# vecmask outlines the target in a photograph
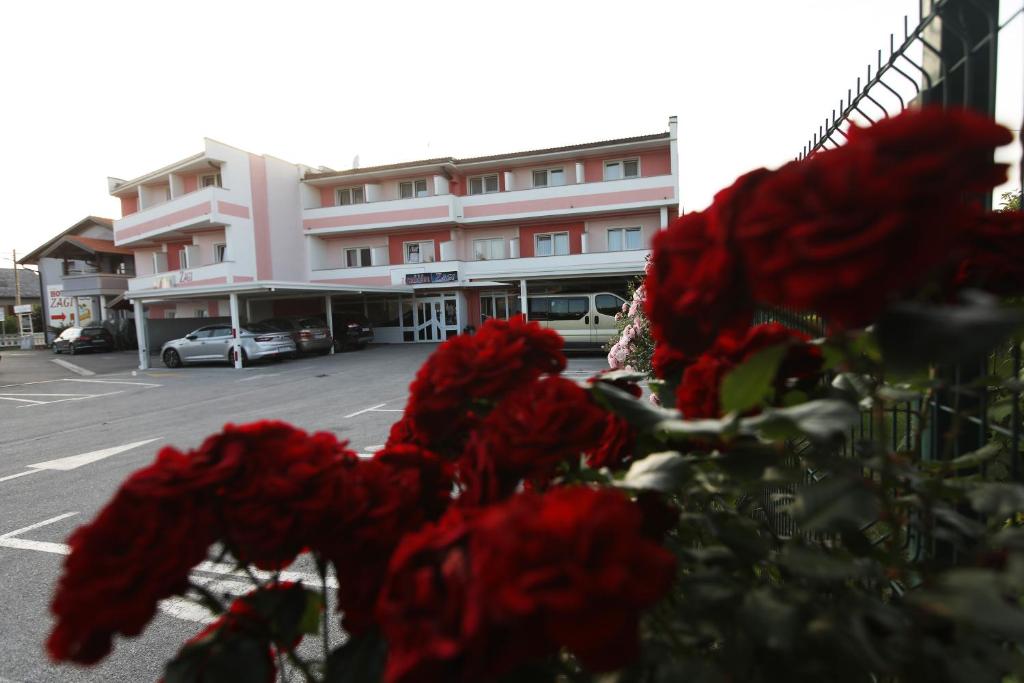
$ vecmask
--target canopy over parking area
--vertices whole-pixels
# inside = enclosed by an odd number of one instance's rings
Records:
[[[129,291],[125,296],[133,304],[139,353],[139,369],[148,369],[150,362],[150,332],[145,306],[158,309],[190,301],[210,302],[197,309],[203,317],[214,317],[221,313],[216,303],[226,299],[233,339],[238,339],[243,313],[247,322],[252,322],[254,308],[258,310],[261,303],[278,299],[300,298],[319,301],[329,330],[333,336],[332,299],[336,297],[358,297],[365,294],[413,294],[413,288],[408,286],[374,286],[263,281],[253,281]],[[231,355],[235,368],[242,368],[242,361],[236,341],[232,347]]]

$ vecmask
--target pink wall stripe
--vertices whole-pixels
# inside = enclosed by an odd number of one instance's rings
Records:
[[[254,280],[254,278],[249,276],[237,276],[237,275],[233,277],[233,282],[237,283],[241,283],[250,282]]]
[[[449,218],[449,206],[436,206],[424,208],[399,210],[387,212],[367,213],[356,215],[328,217],[304,220],[303,227],[307,230],[319,228],[344,227],[391,222],[400,222],[423,219]]]
[[[116,231],[116,240],[122,240],[137,236],[156,229],[167,227],[176,223],[212,213],[212,202],[204,202],[203,203],[176,211],[159,218],[148,221],[132,227]]]
[[[227,279],[224,275],[220,277],[198,280],[193,280],[184,283],[180,282],[175,286],[179,288],[184,287],[191,287],[212,285],[221,284],[227,284]]]
[[[540,211],[560,210],[634,202],[670,199],[675,197],[674,187],[666,187],[588,195],[562,197],[501,203],[464,207],[464,219]]]
[[[250,218],[250,212],[248,207],[232,203],[221,201],[217,201],[217,208],[218,212],[232,216],[246,219]]]
[[[256,274],[259,279],[272,279],[272,263],[271,254],[266,161],[263,157],[250,153],[250,177],[252,197],[252,211],[253,217],[256,257]]]

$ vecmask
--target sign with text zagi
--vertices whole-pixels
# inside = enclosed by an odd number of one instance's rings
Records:
[[[447,272],[417,273],[409,273],[405,275],[405,283],[409,285],[457,282],[458,278],[458,271],[449,271]]]

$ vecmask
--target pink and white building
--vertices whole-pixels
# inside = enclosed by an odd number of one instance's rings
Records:
[[[135,271],[126,296],[134,303],[142,367],[148,366],[148,350],[163,340],[148,338],[145,319],[230,317],[233,327],[274,315],[323,314],[329,321],[339,309],[364,312],[373,324],[377,342],[438,341],[477,324],[487,317],[512,315],[528,295],[564,291],[621,291],[630,277],[642,272],[652,236],[679,212],[676,119],[672,116],[666,133],[468,159],[443,158],[339,171],[312,168],[246,152],[207,138],[203,152],[132,180],[109,179],[110,193],[121,200],[122,216],[113,223],[115,244],[135,251]]]

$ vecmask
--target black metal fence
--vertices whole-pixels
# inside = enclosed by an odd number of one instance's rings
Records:
[[[995,116],[998,33],[1011,23],[1024,21],[1024,5],[1000,16],[999,0],[921,0],[917,25],[905,17],[902,43],[891,33],[887,60],[879,49],[875,65],[869,64],[865,73],[807,143],[796,158],[841,145],[854,122],[872,123],[906,108],[923,104],[970,108]],[[1014,338],[972,363],[932,368],[932,388],[921,398],[865,407],[859,425],[851,429],[845,448],[850,456],[866,443],[883,445],[895,452],[908,453],[923,461],[946,461],[982,448],[1000,448],[999,453],[976,473],[990,480],[1021,481],[1022,411],[1021,340]],[[783,510],[797,487],[788,487],[766,492],[759,509],[779,536],[789,536],[800,532]],[[825,333],[824,321],[815,315],[773,308],[757,312],[754,323],[778,322],[812,335]],[[916,557],[935,548],[924,548],[912,534],[903,539],[907,552]],[[827,477],[829,473],[806,469],[805,484]],[[879,543],[888,532],[879,530]]]

